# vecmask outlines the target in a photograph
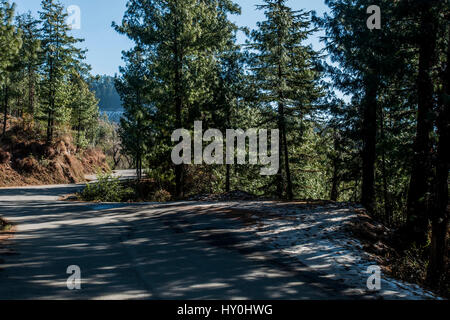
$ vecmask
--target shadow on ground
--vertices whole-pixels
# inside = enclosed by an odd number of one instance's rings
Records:
[[[32,189],[0,190],[0,212],[19,226],[15,238],[8,243],[8,249],[0,257],[4,261],[0,266],[0,299],[259,299],[324,299],[349,298],[344,284],[327,279],[306,268],[291,266],[290,262],[266,247],[237,225],[242,222],[214,214],[208,214],[197,207],[198,203],[187,203],[132,205],[107,210],[103,210],[94,204],[73,203],[50,201],[20,201],[21,196],[55,196],[55,188]],[[82,290],[73,291],[67,290],[66,281],[69,276],[66,271],[70,265],[80,266],[82,275]],[[57,194],[72,193],[80,186],[59,188]],[[7,196],[14,196],[15,201],[3,201]]]

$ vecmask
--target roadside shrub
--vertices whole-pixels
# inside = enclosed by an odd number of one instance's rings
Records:
[[[417,247],[415,246],[401,253],[400,256],[396,257],[392,260],[392,275],[396,278],[412,283],[418,284],[432,290],[436,293],[443,297],[448,298],[450,297],[450,264],[446,261],[444,271],[437,282],[430,287],[426,280],[429,257],[429,252],[430,250],[429,245],[421,247]]]
[[[10,230],[12,226],[6,222],[6,221],[1,218],[0,219],[0,231],[8,231]]]
[[[400,256],[393,260],[392,271],[394,276],[402,280],[415,283],[422,284],[424,283],[426,277],[427,267],[428,263],[426,258],[428,253],[428,247],[413,247],[408,250],[404,251]]]
[[[448,299],[450,298],[450,267],[449,263],[447,263],[444,271],[440,278],[438,285],[438,289],[440,294],[444,297]]]
[[[158,202],[166,202],[170,201],[172,197],[170,193],[165,190],[158,190],[153,197],[153,201]]]
[[[128,201],[132,199],[134,195],[134,190],[130,188],[125,187],[118,178],[114,178],[110,173],[102,174],[104,173],[98,173],[98,182],[87,185],[85,189],[80,193],[80,198],[84,201],[116,202],[124,202]]]

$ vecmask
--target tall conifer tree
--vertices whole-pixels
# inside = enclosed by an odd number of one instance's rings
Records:
[[[4,136],[6,131],[7,119],[9,107],[10,89],[10,78],[18,58],[18,54],[22,44],[21,34],[13,24],[15,5],[6,0],[1,0],[0,5],[0,83],[2,91],[3,119],[3,126],[1,136]]]
[[[291,172],[290,153],[291,142],[288,138],[290,132],[295,129],[295,118],[303,119],[310,112],[320,95],[320,87],[317,82],[319,75],[317,68],[318,56],[311,47],[303,44],[306,39],[316,30],[311,27],[311,18],[309,12],[295,11],[288,7],[285,0],[264,0],[265,4],[257,6],[259,10],[264,10],[267,20],[258,23],[258,30],[251,33],[252,42],[249,47],[255,53],[251,58],[250,64],[255,77],[254,83],[257,88],[259,104],[266,109],[268,118],[266,123],[276,123],[276,128],[280,129],[280,170],[278,174],[277,191],[279,197],[292,200],[294,196],[293,180]],[[272,112],[275,107],[276,113]]]
[[[196,114],[196,110],[208,94],[210,95],[207,82],[208,73],[214,61],[214,54],[224,46],[236,28],[228,19],[228,13],[239,13],[239,7],[229,0],[171,0],[167,1],[157,0],[129,0],[121,25],[112,24],[118,32],[126,35],[138,45],[153,54],[150,56],[153,73],[159,94],[152,97],[153,102],[161,115],[160,119],[165,118],[169,127],[164,128],[167,133],[179,128],[188,128],[192,126],[188,122],[190,113]],[[175,170],[176,196],[181,197],[184,193],[184,170],[182,165],[176,165]]]
[[[41,97],[43,101],[44,114],[47,122],[47,143],[51,143],[53,138],[56,123],[61,115],[62,110],[62,106],[57,104],[57,99],[58,89],[62,88],[63,83],[68,77],[72,69],[82,72],[86,72],[86,66],[81,62],[84,58],[84,51],[74,46],[82,40],[70,36],[70,26],[66,23],[67,15],[62,4],[56,0],[42,0],[42,11],[39,12],[42,23],[41,34],[41,41],[44,58],[44,62],[42,70],[44,78],[42,85],[42,92]]]

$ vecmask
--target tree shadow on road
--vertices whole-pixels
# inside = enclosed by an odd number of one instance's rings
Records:
[[[12,217],[21,225],[12,244],[14,255],[3,257],[5,269],[0,274],[0,299],[258,299],[325,299],[348,298],[345,292],[348,288],[338,282],[325,279],[310,271],[290,267],[288,262],[279,258],[276,252],[259,244],[244,246],[255,241],[252,235],[238,228],[235,222],[217,215],[207,215],[183,203],[165,204],[132,205],[99,212],[93,208],[94,204],[30,201],[22,204],[12,201],[1,201],[0,209]],[[76,265],[81,268],[82,290],[72,292],[66,288],[67,266]]]

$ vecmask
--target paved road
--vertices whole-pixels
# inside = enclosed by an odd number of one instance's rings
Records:
[[[78,190],[81,186],[68,185],[30,188],[0,189],[0,214],[17,225],[16,236],[0,249],[0,299],[324,299],[349,298],[341,284],[319,277],[314,271],[298,266],[294,266],[259,243],[246,232],[236,232],[239,221],[234,221],[217,214],[207,214],[210,205],[189,202],[184,203],[126,205],[103,205],[62,202],[57,201],[58,197]],[[68,290],[66,284],[67,277],[66,270],[71,264],[81,267],[82,289],[74,291]]]
[[[112,172],[112,176],[121,179],[121,180],[136,179],[137,175],[136,174],[136,170],[134,169],[130,169],[128,170],[115,170]],[[95,174],[91,174],[93,175],[86,175],[85,177],[87,181],[94,181],[97,179],[97,175]]]

